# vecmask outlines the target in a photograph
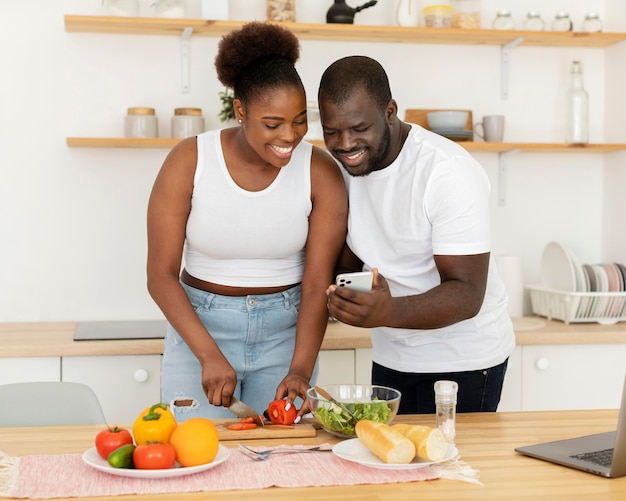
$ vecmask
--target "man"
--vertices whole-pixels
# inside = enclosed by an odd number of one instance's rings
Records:
[[[344,167],[349,194],[349,225],[347,243],[340,258],[338,271],[374,270],[374,284],[371,293],[360,292],[332,285],[328,290],[328,304],[330,315],[347,324],[372,328],[373,360],[372,383],[395,388],[402,392],[400,413],[431,413],[435,412],[433,384],[436,380],[449,379],[459,383],[457,412],[497,411],[508,359],[515,346],[514,332],[508,312],[506,292],[494,266],[490,267],[489,180],[483,168],[462,148],[455,143],[413,124],[404,123],[397,117],[398,107],[392,96],[386,72],[378,62],[365,56],[351,56],[336,61],[323,73],[318,94],[321,120],[326,148]]]

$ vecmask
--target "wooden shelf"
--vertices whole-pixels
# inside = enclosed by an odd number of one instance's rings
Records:
[[[71,147],[88,148],[125,148],[154,149],[165,148],[170,149],[182,140],[178,138],[108,138],[86,137],[67,137],[66,142],[67,146]]]
[[[554,143],[511,143],[479,142],[468,141],[458,143],[470,152],[501,153],[517,150],[524,152],[551,153],[608,153],[626,150],[626,144],[589,144],[582,146],[578,145]],[[164,148],[170,149],[178,143],[181,139],[173,138],[103,138],[69,137],[65,140],[69,147],[93,148],[151,148],[155,149]],[[323,148],[325,143],[319,140],[309,141]]]
[[[375,42],[388,43],[458,44],[481,45],[504,45],[522,38],[521,45],[534,46],[554,46],[607,47],[626,40],[626,33],[595,33],[507,30],[479,30],[424,28],[409,28],[394,26],[370,26],[343,24],[320,24],[282,23],[302,40]],[[154,35],[182,35],[184,28],[193,28],[193,35],[215,37],[220,37],[246,23],[242,21],[215,21],[195,19],[180,19],[65,15],[65,28],[67,32]]]

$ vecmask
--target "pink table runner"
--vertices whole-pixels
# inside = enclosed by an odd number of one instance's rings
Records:
[[[227,460],[214,468],[196,474],[166,479],[138,479],[117,476],[95,470],[84,463],[80,454],[33,455],[16,458],[7,456],[0,451],[0,495],[17,498],[38,498],[77,497],[172,493],[251,489],[260,489],[270,487],[297,487],[411,482],[447,478],[479,484],[477,471],[458,459],[419,469],[409,470],[386,470],[372,468],[338,458],[333,453],[277,455],[264,462],[255,462],[234,448]]]

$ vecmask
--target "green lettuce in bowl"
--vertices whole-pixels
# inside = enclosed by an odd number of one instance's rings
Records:
[[[323,397],[313,387],[306,391],[311,410],[315,418],[324,430],[336,436],[343,438],[352,438],[356,436],[354,429],[356,422],[363,419],[389,423],[395,416],[398,410],[401,396],[399,391],[385,387],[373,385],[326,385],[322,388],[329,393],[334,399],[343,405],[344,409]]]

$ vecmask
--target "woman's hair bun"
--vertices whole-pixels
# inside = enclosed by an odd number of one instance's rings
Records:
[[[266,22],[250,22],[222,37],[218,46],[218,52],[214,62],[219,80],[225,87],[234,88],[237,78],[243,69],[255,60],[271,56],[283,57],[294,66],[299,57],[300,47],[298,38],[289,30],[279,25]]]

